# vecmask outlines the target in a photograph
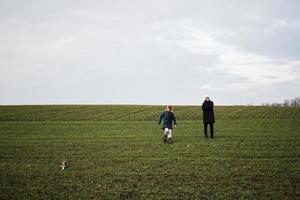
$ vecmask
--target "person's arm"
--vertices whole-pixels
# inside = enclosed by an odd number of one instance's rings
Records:
[[[172,116],[174,123],[175,128],[177,124],[175,115],[173,114],[175,113],[172,113]]]
[[[202,107],[202,111],[205,111],[204,107],[204,103],[203,102],[201,109]]]
[[[205,111],[207,111],[213,109],[214,105],[212,101],[208,102],[204,102],[202,106],[202,110]]]
[[[160,125],[162,120],[164,116],[164,111],[160,116],[158,124]]]
[[[203,111],[207,111],[208,109],[206,104],[205,101],[202,105],[202,109]]]
[[[211,101],[210,101],[207,106],[208,111],[209,110],[213,109],[214,105],[215,104]]]

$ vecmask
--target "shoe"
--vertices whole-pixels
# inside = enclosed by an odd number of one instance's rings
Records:
[[[163,137],[163,142],[167,142],[167,138],[165,137]]]
[[[173,141],[172,139],[168,139],[168,143],[170,144],[174,142]]]

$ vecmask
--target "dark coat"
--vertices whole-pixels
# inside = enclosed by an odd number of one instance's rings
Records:
[[[215,121],[214,111],[213,110],[214,104],[213,102],[209,100],[210,101],[204,101],[202,105],[203,115],[203,122],[206,123],[214,123]]]
[[[176,118],[173,112],[168,111],[164,111],[166,112],[163,112],[160,116],[158,124],[160,125],[163,118],[163,124],[162,129],[163,129],[167,128],[172,129],[172,123],[174,120],[174,125],[176,125]]]

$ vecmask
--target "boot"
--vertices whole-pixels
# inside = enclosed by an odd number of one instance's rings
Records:
[[[168,136],[164,135],[163,140],[163,142],[167,142],[167,137]]]
[[[169,145],[170,144],[174,142],[173,141],[170,137],[168,140]]]

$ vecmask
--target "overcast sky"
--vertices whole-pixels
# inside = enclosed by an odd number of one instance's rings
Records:
[[[280,102],[300,95],[300,0],[209,0],[93,0],[35,0],[0,0],[0,104],[201,104],[204,95],[209,95],[218,105],[249,104],[260,104],[264,102]]]

